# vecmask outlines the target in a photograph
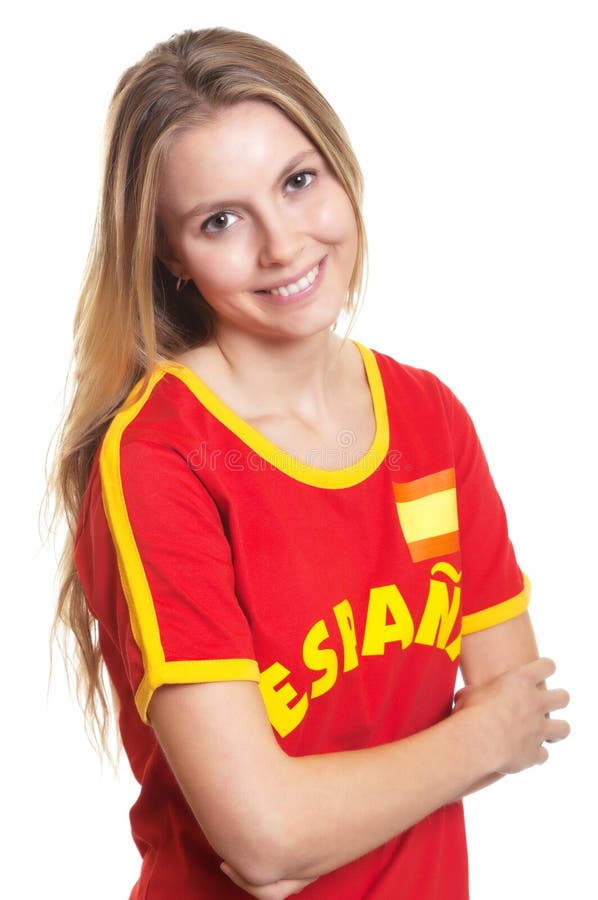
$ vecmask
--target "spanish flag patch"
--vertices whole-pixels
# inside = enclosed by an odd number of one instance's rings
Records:
[[[455,471],[453,467],[406,483],[393,483],[394,495],[400,524],[413,561],[418,562],[460,551],[459,540]]]

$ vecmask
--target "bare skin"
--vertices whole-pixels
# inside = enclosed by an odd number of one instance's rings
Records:
[[[238,366],[216,342],[179,355],[177,359],[193,370],[218,396],[246,422],[293,458],[322,469],[337,469],[352,465],[365,455],[373,442],[376,424],[370,391],[360,352],[351,341],[343,341],[332,333],[329,338],[331,360],[324,373],[316,372],[316,360],[303,364],[310,374],[303,379],[297,367],[287,369],[285,378],[279,377],[273,365],[268,372],[262,367],[250,367],[247,378],[238,370]]]

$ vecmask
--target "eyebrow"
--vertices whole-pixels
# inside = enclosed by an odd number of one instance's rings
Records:
[[[217,199],[212,201],[199,203],[191,209],[181,215],[180,219],[183,222],[202,214],[226,208],[226,207],[238,205],[239,201],[228,199]],[[315,148],[311,148],[295,155],[287,162],[274,184],[276,184],[287,176],[301,163],[308,157],[312,155],[319,155],[319,151]]]

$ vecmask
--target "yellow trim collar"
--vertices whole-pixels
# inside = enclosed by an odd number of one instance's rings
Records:
[[[219,398],[200,378],[193,370],[178,362],[165,364],[163,369],[181,379],[195,396],[215,417],[266,462],[298,481],[315,487],[339,489],[353,486],[364,481],[381,465],[387,454],[389,445],[389,432],[388,415],[383,383],[374,353],[368,348],[356,341],[352,341],[360,351],[370,388],[376,423],[376,433],[372,444],[364,456],[351,466],[334,470],[330,470],[313,467],[293,457],[270,441],[245,421]]]

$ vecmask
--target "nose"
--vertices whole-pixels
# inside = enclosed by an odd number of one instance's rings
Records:
[[[303,233],[296,219],[287,209],[274,208],[268,210],[268,215],[261,218],[259,261],[262,266],[267,267],[278,265],[282,266],[287,265],[300,256],[303,245]]]

